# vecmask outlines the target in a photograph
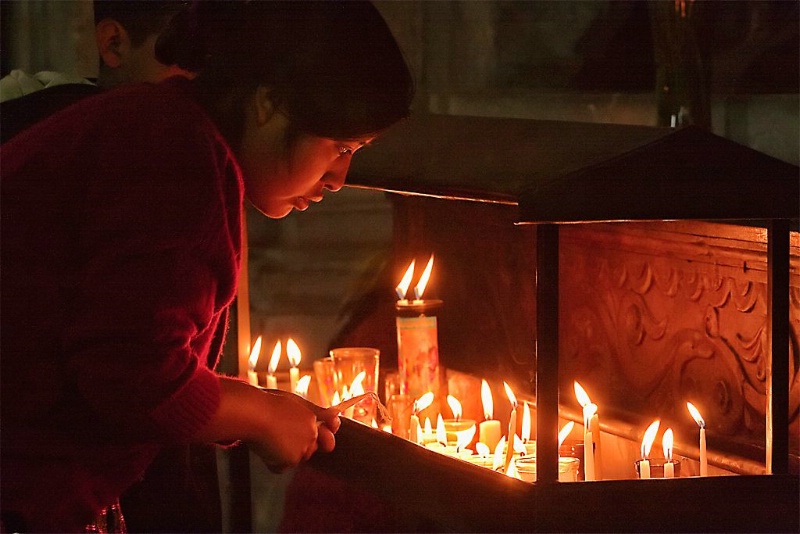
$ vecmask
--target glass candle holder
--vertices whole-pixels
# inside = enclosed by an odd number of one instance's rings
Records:
[[[396,306],[396,321],[398,352],[398,369],[401,393],[415,399],[430,391],[435,397],[433,413],[438,413],[438,402],[440,395],[440,383],[441,379],[439,364],[437,312],[442,306],[442,300],[421,300],[419,301],[400,301]]]
[[[559,476],[558,478],[559,482],[574,482],[578,480],[578,471],[580,460],[572,457],[559,457],[558,462]],[[520,476],[523,481],[532,482],[536,481],[536,457],[523,456],[515,459],[516,468]]]
[[[377,348],[363,347],[343,347],[330,350],[330,355],[333,362],[334,388],[341,396],[346,386],[349,393],[354,396],[363,393],[372,392],[377,394],[379,375],[379,360],[380,352]],[[354,406],[352,414],[344,414],[366,424],[370,424],[375,417],[377,408],[373,398],[369,398]],[[359,382],[364,392],[355,390],[354,383],[358,375],[364,371],[364,378]]]
[[[674,478],[678,478],[680,475],[680,460],[674,458],[671,463],[673,464],[674,477],[665,477],[665,465],[667,462],[665,458],[650,458],[646,460],[649,462],[649,478],[653,479]],[[635,471],[637,478],[641,478],[641,463],[644,461],[640,459],[634,462]]]

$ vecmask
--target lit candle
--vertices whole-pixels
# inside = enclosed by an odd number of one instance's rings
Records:
[[[414,289],[415,297],[413,304],[419,305],[422,304],[422,296],[429,280],[431,273],[434,259],[434,255],[432,254],[427,264],[425,269],[418,282]]]
[[[594,438],[590,422],[597,409],[596,405],[591,403],[583,408],[584,420],[584,472],[586,481],[592,481],[597,480],[595,456],[593,448]]]
[[[408,300],[406,299],[406,295],[414,272],[415,260],[412,260],[403,277],[400,283],[396,286],[395,290],[398,297],[398,304],[403,305],[408,305]]]
[[[595,469],[595,480],[602,480],[603,476],[602,469],[601,434],[599,423],[598,407],[595,404],[593,416],[588,419],[588,423],[585,422],[584,433],[591,433],[591,441],[586,441],[586,434],[584,437],[584,450],[589,450],[592,452]],[[584,411],[584,419],[586,422],[586,408],[592,403],[589,396],[579,383],[575,380],[574,385],[575,394],[578,401]]]
[[[507,448],[504,464],[504,470],[508,475],[509,466],[512,460],[514,448],[513,446],[514,442],[512,437],[516,435],[517,417],[516,409],[517,407],[517,403],[516,398],[513,392],[506,382],[503,382],[506,393],[512,406],[512,409],[509,422],[508,441],[509,444]]]
[[[277,380],[275,373],[277,369],[282,351],[281,342],[277,341],[272,353],[268,368],[267,379],[267,389],[278,389]]]
[[[422,436],[422,443],[426,443],[435,441],[435,437],[432,426],[430,418],[426,416],[423,429]]]
[[[650,479],[650,464],[648,458],[650,451],[660,425],[660,420],[656,420],[649,426],[644,435],[641,447],[641,454],[642,458],[639,462],[639,471],[640,479]]]
[[[664,471],[664,478],[674,478],[674,464],[672,460],[673,444],[673,432],[671,428],[668,428],[665,432],[662,439],[662,445],[665,458]]]
[[[487,381],[482,379],[481,391],[481,395],[485,419],[479,426],[479,440],[488,446],[490,450],[494,449],[502,436],[501,426],[499,421],[493,419],[493,400],[491,390]]]
[[[559,450],[565,440],[569,435],[572,431],[574,427],[574,421],[569,421],[561,429],[558,434],[558,442]]]
[[[260,353],[262,341],[262,337],[259,335],[252,349],[248,362],[248,368],[247,375],[249,384],[255,386],[259,386],[258,377],[256,371],[256,366]]]
[[[444,425],[444,421],[441,414],[439,414],[437,419],[436,434],[436,442],[446,446],[447,444],[446,430]]]
[[[311,375],[304,375],[298,380],[296,388],[295,393],[307,399],[308,390],[311,379]]]
[[[299,378],[299,371],[298,367],[301,361],[301,352],[297,344],[290,338],[287,342],[287,355],[291,366],[290,371],[290,392],[295,392]]]
[[[705,422],[700,413],[697,409],[691,402],[687,402],[687,407],[690,413],[700,428],[700,436],[699,441],[700,455],[699,459],[700,465],[700,476],[708,476],[707,451]]]
[[[506,444],[506,439],[504,435],[498,443],[494,451],[493,456],[493,464],[492,469],[495,470],[504,465],[504,461]]]
[[[415,443],[422,443],[422,436],[419,435],[421,430],[419,419],[419,413],[423,410],[430,406],[434,399],[433,392],[429,392],[414,401],[412,409],[412,414],[410,419],[409,432],[409,440]]]
[[[531,420],[532,420],[530,408],[528,402],[523,402],[523,413],[521,431],[521,439],[523,454],[529,456],[536,456],[536,442],[531,439]]]

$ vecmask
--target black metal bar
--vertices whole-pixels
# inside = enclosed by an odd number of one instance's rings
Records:
[[[537,237],[536,311],[537,319],[536,363],[536,422],[537,450],[537,482],[543,483],[556,482],[558,478],[558,359],[559,289],[559,229],[558,225],[544,224],[537,227]]]
[[[789,441],[788,437],[789,385],[789,330],[790,326],[789,311],[790,230],[790,221],[783,219],[769,220],[767,236],[768,275],[767,290],[767,325],[769,340],[769,364],[767,368],[767,433],[766,437],[767,471],[776,474],[788,474]]]

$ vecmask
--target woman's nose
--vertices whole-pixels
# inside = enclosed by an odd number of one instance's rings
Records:
[[[323,180],[325,189],[335,192],[340,190],[343,186],[345,182],[350,163],[349,158],[347,159],[342,158],[342,162],[337,164],[336,166],[332,168],[324,175]]]

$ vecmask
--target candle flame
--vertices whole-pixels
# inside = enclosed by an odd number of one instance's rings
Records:
[[[518,453],[523,456],[527,453],[527,449],[522,439],[514,433],[513,440],[513,452]]]
[[[248,361],[250,370],[255,370],[258,359],[260,354],[262,342],[262,338],[263,337],[259,336],[256,341],[253,347]]]
[[[268,368],[268,373],[273,376],[277,369],[279,362],[282,350],[281,344],[280,340],[277,341],[272,353],[269,363]]]
[[[349,393],[351,398],[352,397],[365,394],[365,390],[363,386],[363,382],[366,376],[366,371],[361,371],[354,379],[351,385]]]
[[[514,410],[517,406],[517,401],[515,396],[509,385],[508,385],[505,381],[503,382],[505,390],[509,400],[511,403]]]
[[[413,410],[413,414],[416,415],[423,410],[430,406],[434,400],[434,396],[433,392],[427,392],[418,399],[414,401]]]
[[[574,389],[576,397],[579,403],[582,407],[586,407],[587,405],[591,403],[591,399],[581,385],[576,381],[574,383]]]
[[[659,428],[660,424],[660,420],[656,420],[649,426],[645,432],[642,443],[641,448],[642,459],[647,459]]]
[[[341,399],[342,401],[347,400],[352,397],[351,393],[350,393],[347,385],[344,385],[342,389],[342,394]]]
[[[664,433],[662,440],[662,445],[665,457],[667,461],[672,461],[673,445],[673,432],[671,428],[668,428]]]
[[[584,419],[585,430],[594,432],[596,429],[590,428],[591,424],[591,420],[593,416],[594,416],[598,409],[596,404],[591,403],[586,405],[583,409]]]
[[[335,391],[332,397],[332,402],[331,400],[332,406],[334,406],[340,403],[341,401],[338,391]]]
[[[512,478],[520,479],[521,481],[521,477],[516,467],[516,462],[514,458],[512,458],[509,464],[509,466],[505,474],[509,477]]]
[[[295,389],[295,393],[304,397],[306,397],[308,392],[309,385],[311,380],[311,375],[305,375],[299,379],[296,385]]]
[[[371,421],[371,427],[377,429],[379,428],[377,423],[375,419],[373,418]]]
[[[558,443],[559,449],[565,440],[572,431],[574,427],[574,421],[569,421],[561,429],[558,434]]]
[[[426,417],[424,425],[424,429],[425,435],[429,436],[433,433],[432,426],[430,418]]]
[[[475,425],[474,425],[465,430],[456,432],[456,439],[457,451],[461,451],[465,449],[471,442],[475,435],[476,431]]]
[[[687,407],[691,415],[695,421],[701,428],[705,428],[705,422],[702,416],[695,406],[691,402],[687,402]]]
[[[393,433],[393,430],[391,425],[389,424],[384,424],[382,428],[383,431],[387,433]]]
[[[455,421],[460,421],[463,412],[461,403],[452,395],[447,395],[447,402],[450,407],[454,417]]]
[[[496,446],[493,456],[493,470],[497,470],[499,467],[504,465],[505,453],[504,451],[506,443],[506,438],[504,435],[500,440]]]
[[[396,286],[395,290],[397,295],[400,300],[405,299],[411,280],[413,276],[415,264],[415,260],[412,260],[403,277],[400,283]]]
[[[523,416],[521,430],[521,435],[523,442],[530,441],[531,437],[531,414],[529,406],[526,401],[523,405]]]
[[[484,378],[481,385],[481,396],[484,413],[485,420],[491,420],[493,416],[493,401],[491,389],[487,381]]]
[[[415,297],[417,300],[421,299],[430,277],[431,272],[434,259],[434,255],[432,254],[425,269],[418,282],[414,289]]]
[[[301,352],[298,346],[294,340],[290,338],[287,342],[287,353],[290,364],[293,367],[298,367],[301,361]]]
[[[476,453],[482,458],[487,458],[491,452],[489,446],[482,442],[477,442],[475,448]]]
[[[436,438],[437,442],[442,444],[446,446],[447,442],[446,431],[443,418],[441,414],[439,414],[438,417],[436,431]]]

